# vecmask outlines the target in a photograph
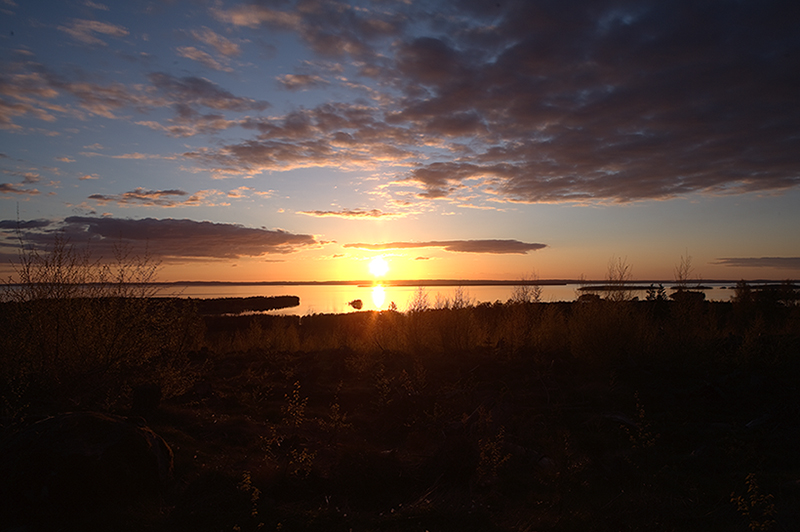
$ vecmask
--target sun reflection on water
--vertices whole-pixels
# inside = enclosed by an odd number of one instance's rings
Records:
[[[385,301],[386,297],[385,289],[382,285],[378,284],[372,288],[372,299],[374,304],[377,309],[381,309]]]

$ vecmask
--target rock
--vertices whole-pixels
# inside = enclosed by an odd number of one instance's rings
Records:
[[[595,303],[600,301],[601,299],[599,295],[590,293],[586,293],[580,295],[577,299],[577,303]]]
[[[705,301],[705,293],[700,291],[694,291],[682,289],[678,289],[678,290],[670,295],[673,300],[678,303],[689,304],[696,304]]]
[[[157,515],[165,488],[172,475],[173,454],[166,442],[144,424],[143,420],[130,419],[96,413],[85,412],[62,414],[45,419],[22,430],[0,444],[0,515],[4,515],[2,530],[71,529],[76,526],[84,529],[118,528],[123,524],[135,528],[133,513],[149,512]]]

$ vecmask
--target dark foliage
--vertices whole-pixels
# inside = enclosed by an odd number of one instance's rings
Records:
[[[800,527],[797,444],[800,440],[800,308],[783,299],[742,297],[730,303],[709,302],[692,296],[667,299],[656,290],[648,302],[593,299],[572,303],[518,303],[420,307],[406,314],[393,311],[307,316],[207,316],[195,350],[185,354],[185,368],[194,378],[180,393],[160,395],[153,386],[135,387],[128,401],[113,402],[108,410],[122,414],[135,406],[175,452],[175,474],[158,512],[144,520],[151,530],[503,530],[706,530],[793,529]],[[56,413],[65,402],[49,396],[38,404],[39,413]]]

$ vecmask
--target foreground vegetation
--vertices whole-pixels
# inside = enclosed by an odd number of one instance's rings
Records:
[[[106,293],[99,297],[19,298],[2,306],[1,394],[3,439],[47,415],[79,410],[143,417],[174,451],[174,475],[157,505],[104,514],[102,519],[79,516],[84,529],[149,530],[226,530],[357,531],[454,530],[509,531],[546,530],[794,530],[800,528],[800,395],[800,312],[793,289],[758,295],[742,284],[734,302],[708,302],[691,295],[668,299],[654,289],[646,302],[619,297],[587,298],[575,303],[535,303],[523,289],[514,302],[474,305],[463,292],[455,300],[429,305],[422,291],[409,310],[309,316],[201,316],[191,303]]]
[[[499,304],[398,312],[366,312],[341,315],[214,317],[200,319],[187,308],[161,308],[155,300],[137,315],[158,316],[158,322],[142,321],[135,344],[115,349],[107,334],[132,342],[123,332],[95,332],[87,325],[79,345],[43,326],[25,336],[5,336],[3,350],[4,429],[8,433],[50,414],[70,410],[95,410],[130,415],[137,386],[157,384],[162,400],[137,411],[175,452],[175,478],[158,513],[141,516],[130,526],[158,530],[562,530],[701,530],[794,529],[800,522],[797,454],[800,317],[798,306],[669,301]],[[85,312],[116,317],[130,301],[71,302]],[[24,308],[26,314],[66,318],[38,301]],[[5,313],[4,331],[20,326],[19,311]],[[44,329],[53,335],[31,342]],[[182,346],[170,340],[190,337]]]

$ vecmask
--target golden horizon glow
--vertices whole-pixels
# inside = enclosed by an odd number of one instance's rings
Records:
[[[369,264],[369,270],[371,274],[375,277],[382,277],[386,275],[389,270],[389,266],[386,260],[382,256],[378,256],[371,260]]]

